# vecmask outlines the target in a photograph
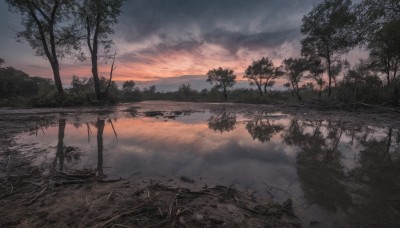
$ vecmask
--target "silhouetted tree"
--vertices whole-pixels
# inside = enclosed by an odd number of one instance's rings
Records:
[[[357,33],[353,26],[356,22],[357,18],[351,10],[352,4],[351,0],[325,0],[325,1],[316,6],[308,15],[304,16],[301,31],[306,37],[301,41],[302,47],[302,54],[307,57],[314,56],[313,58],[322,58],[324,61],[324,65],[328,75],[328,96],[331,96],[331,85],[335,75],[335,64],[337,64],[340,59],[340,55],[348,52],[353,47],[357,45],[358,41]]]
[[[91,56],[92,72],[94,85],[96,96],[98,100],[103,100],[107,93],[107,87],[105,92],[101,91],[98,69],[99,48],[103,47],[106,57],[111,49],[112,41],[109,36],[114,33],[113,26],[118,22],[118,18],[121,12],[121,8],[124,0],[81,0],[78,13],[78,20],[83,27],[81,31],[86,31],[84,36]],[[110,80],[111,82],[112,76],[113,66],[111,66]],[[115,54],[114,59],[115,61]]]
[[[262,59],[255,61],[246,69],[245,73],[246,74],[242,77],[247,79],[250,81],[250,85],[256,85],[260,94],[266,94],[267,92],[267,87],[269,86],[273,86],[274,82],[272,80],[277,78],[283,74],[278,70],[279,69],[274,67],[274,65],[271,60],[268,59],[268,57],[263,57]],[[264,91],[263,93],[262,87],[264,87]]]
[[[359,61],[361,62],[357,64],[352,68],[348,70],[340,84],[338,98],[343,101],[350,101],[352,100],[369,103],[381,103],[385,101],[383,93],[383,84],[381,80],[378,76],[376,72],[372,71],[369,63],[365,63],[364,61]]]
[[[131,93],[133,90],[136,84],[133,80],[127,80],[129,81],[125,81],[122,86],[123,90],[126,92]]]
[[[370,51],[370,60],[372,61],[372,65],[373,69],[386,75],[387,85],[391,85],[392,83],[396,81],[400,67],[400,18],[399,20],[386,23],[383,27],[374,34],[369,41],[367,46]]]
[[[228,90],[234,86],[236,82],[236,75],[234,75],[234,71],[229,69],[222,69],[220,66],[218,69],[214,69],[209,71],[207,74],[208,77],[206,81],[210,83],[211,84],[215,84],[214,88],[221,90],[224,96],[225,101],[227,100],[228,92]]]
[[[317,59],[309,58],[307,61],[308,70],[309,74],[304,77],[306,78],[310,78],[314,80],[318,87],[318,97],[321,98],[323,87],[325,84],[326,83],[324,79],[323,78],[323,74],[325,71],[324,67],[321,60],[319,59]]]
[[[4,63],[5,65],[5,60],[1,58],[0,59],[0,68],[3,68]]]
[[[296,59],[298,58],[291,58],[283,60],[283,67],[284,73],[290,84],[300,103],[301,101],[302,103],[302,98],[300,94],[299,88],[299,84],[308,68],[307,64],[307,60],[302,58]]]
[[[63,94],[63,88],[60,76],[60,67],[58,58],[70,53],[72,49],[78,49],[78,40],[75,35],[75,27],[68,22],[68,18],[74,7],[73,5],[74,1],[66,0],[41,1],[37,0],[6,0],[12,12],[19,13],[22,17],[22,23],[24,30],[17,33],[17,41],[26,40],[32,48],[36,50],[36,55],[47,58],[52,68],[55,84],[59,94]]]

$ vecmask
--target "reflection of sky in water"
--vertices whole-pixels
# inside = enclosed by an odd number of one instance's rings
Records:
[[[108,117],[106,120],[103,137],[103,170],[106,175],[111,176],[133,177],[137,175],[148,176],[162,176],[174,178],[187,176],[201,183],[230,185],[234,184],[244,190],[255,190],[260,194],[272,193],[276,199],[283,200],[287,198],[293,198],[297,213],[309,222],[313,220],[324,220],[327,227],[333,227],[349,216],[339,206],[337,211],[330,211],[333,205],[340,204],[340,197],[326,200],[332,200],[324,207],[318,206],[321,199],[315,189],[322,188],[308,185],[314,182],[313,177],[321,178],[318,173],[314,175],[312,166],[299,169],[299,165],[309,164],[307,158],[314,149],[318,151],[311,166],[323,160],[319,155],[334,148],[340,153],[339,160],[345,176],[359,165],[360,151],[365,150],[365,144],[359,142],[363,140],[385,140],[388,130],[382,128],[356,129],[347,129],[340,125],[331,125],[326,121],[317,122],[299,121],[298,126],[293,124],[297,122],[290,117],[279,114],[268,114],[269,118],[258,118],[252,115],[236,114],[224,115],[209,110],[193,112],[188,115],[181,115],[175,119],[168,119],[161,117],[144,117],[140,115],[134,118],[113,118],[112,123],[118,136],[117,140]],[[88,130],[84,122],[80,127],[69,124],[75,121],[67,120],[64,139],[65,146],[79,147],[83,154],[79,160],[64,161],[65,170],[85,168],[96,169],[98,160],[97,147],[97,131],[96,127],[97,115],[90,119],[91,133],[88,142]],[[44,129],[44,134],[39,131],[38,135],[25,133],[15,139],[22,144],[38,143],[27,147],[27,152],[33,148],[48,148],[48,153],[41,153],[36,163],[46,162],[50,164],[54,162],[59,130],[57,124]],[[328,169],[325,177],[336,176],[329,171],[330,166],[327,162],[326,169],[324,164],[314,172],[324,172]],[[319,129],[320,138],[324,139],[324,146],[313,144],[314,136],[318,136],[316,129]],[[266,131],[271,130],[271,125],[273,130],[266,141],[260,139]],[[333,189],[340,189],[334,191],[341,191],[341,181],[333,183]],[[212,120],[218,121],[212,127],[208,121],[212,115],[219,117]],[[299,164],[299,151],[303,158],[303,163]],[[284,138],[290,138],[292,144],[288,145]],[[329,190],[330,186],[323,186],[321,191],[323,196],[324,188]],[[303,152],[303,148],[310,148],[311,152]],[[251,129],[260,131],[249,135]],[[266,128],[258,128],[263,123]],[[231,121],[223,122],[225,117]],[[252,129],[248,123],[254,123]],[[318,195],[310,197],[309,193]],[[233,124],[227,127],[223,124]],[[344,196],[353,194],[347,192]]]

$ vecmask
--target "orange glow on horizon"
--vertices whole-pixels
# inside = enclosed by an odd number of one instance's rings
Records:
[[[210,44],[205,44],[192,51],[182,50],[170,50],[164,51],[158,54],[151,53],[147,54],[133,51],[117,55],[115,62],[116,68],[113,75],[113,80],[119,82],[128,80],[141,81],[152,81],[165,78],[177,77],[187,75],[205,75],[209,70],[220,67],[233,69],[237,76],[237,81],[242,81],[245,69],[255,60],[267,55],[271,50],[240,50],[236,53],[231,53],[219,46]],[[90,62],[82,62],[61,63],[61,75],[65,85],[69,84],[73,74],[82,77],[92,77]],[[50,66],[45,60],[42,66],[22,66],[20,69],[32,75],[42,76],[50,78],[53,77]],[[110,61],[106,63],[99,61],[99,72],[100,76],[109,77],[110,69]],[[280,65],[281,59],[272,59],[276,66]]]

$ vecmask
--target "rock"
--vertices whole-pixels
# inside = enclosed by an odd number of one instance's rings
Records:
[[[188,183],[194,183],[194,180],[189,178],[185,176],[181,176],[180,179],[182,181]]]

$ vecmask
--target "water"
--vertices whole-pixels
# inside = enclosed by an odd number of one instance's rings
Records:
[[[400,131],[396,129],[367,126],[359,126],[351,123],[333,122],[326,120],[303,120],[277,112],[270,113],[244,108],[237,108],[233,105],[202,105],[186,103],[150,102],[136,105],[141,107],[122,106],[111,112],[84,113],[77,115],[60,115],[53,124],[43,123],[35,130],[21,134],[16,137],[17,144],[24,144],[27,152],[46,149],[38,155],[35,161],[36,165],[45,165],[65,172],[84,168],[97,170],[97,174],[112,177],[134,178],[141,176],[176,178],[183,176],[193,179],[196,183],[212,185],[216,184],[233,185],[243,190],[270,197],[279,201],[291,198],[294,202],[296,212],[307,226],[320,227],[379,226],[389,227],[397,223],[400,207]]]

